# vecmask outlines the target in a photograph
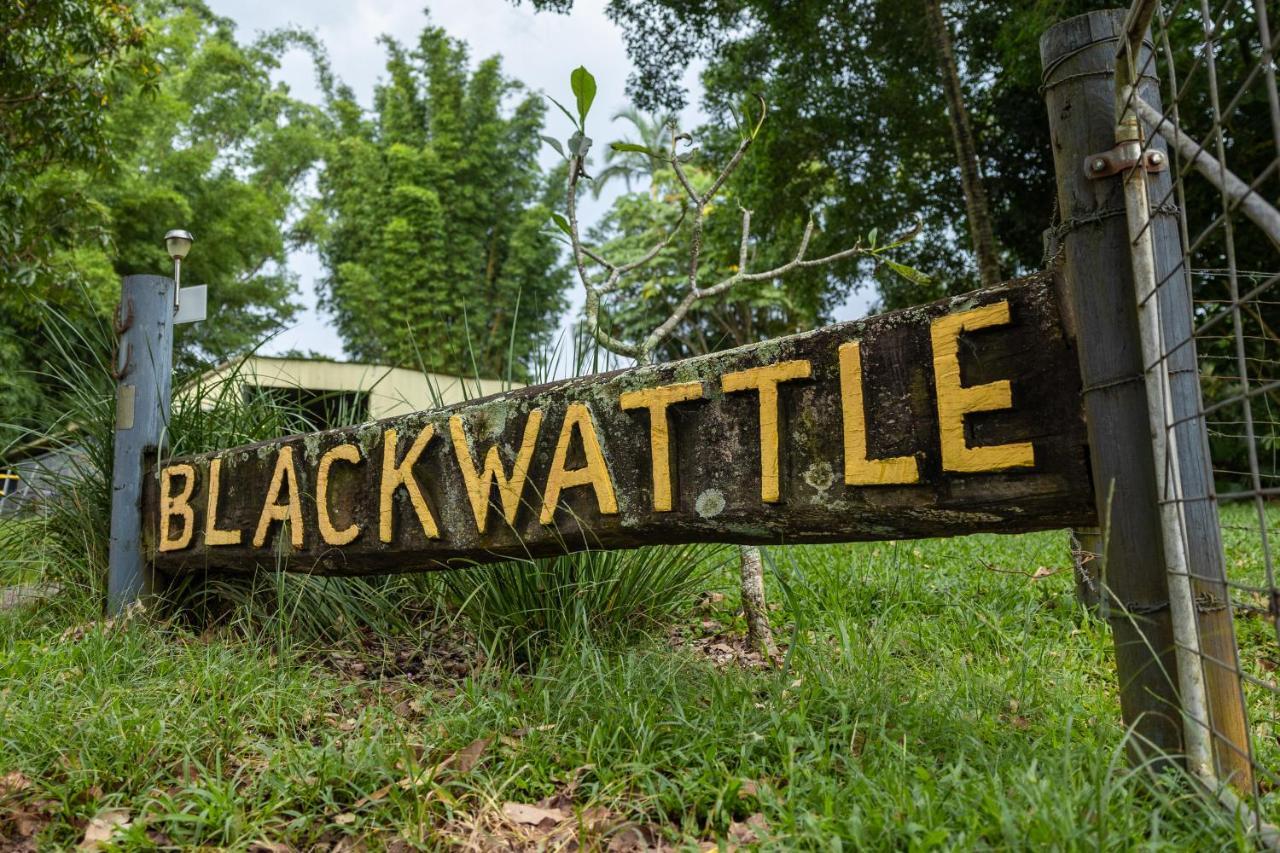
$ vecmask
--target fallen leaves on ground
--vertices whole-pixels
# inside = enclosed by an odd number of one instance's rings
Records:
[[[134,618],[143,614],[146,610],[145,603],[138,601],[127,606],[125,612],[119,616],[102,620],[96,620],[66,629],[59,639],[65,642],[77,642],[81,640],[91,632],[97,630],[105,632],[119,625],[125,625]]]
[[[482,759],[491,742],[491,738],[478,738],[467,746],[456,752],[442,763],[442,767],[451,764],[459,773],[470,773]]]
[[[669,633],[669,644],[676,648],[686,648],[720,668],[735,666],[747,669],[763,669],[772,667],[770,660],[758,650],[749,644],[746,637],[737,633],[714,620],[704,619],[699,624],[701,636],[695,636],[696,630],[692,630],[687,626],[678,626]]]
[[[129,828],[132,824],[130,812],[126,809],[109,809],[100,812],[91,820],[85,830],[85,834],[77,849],[84,851],[102,850],[118,831]]]
[[[366,627],[357,632],[353,641],[344,643],[342,647],[317,654],[316,659],[327,668],[342,677],[355,681],[381,683],[385,687],[390,682],[405,684],[424,684],[448,691],[484,667],[485,661],[481,647],[471,638],[446,625],[427,625],[417,636],[389,637],[377,633]],[[421,711],[407,703],[403,709],[405,717]]]
[[[768,833],[768,824],[761,813],[752,814],[745,822],[731,822],[727,836],[732,845],[747,845],[759,843]]]
[[[567,820],[570,815],[558,808],[549,808],[512,802],[506,802],[502,809],[503,816],[518,824],[533,826],[548,832],[561,822]]]
[[[29,778],[19,771],[11,771],[0,778],[0,799],[4,798],[29,789],[32,784]]]

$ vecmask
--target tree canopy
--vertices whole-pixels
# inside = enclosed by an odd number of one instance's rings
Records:
[[[0,212],[0,233],[12,240],[0,290],[0,367],[15,380],[0,389],[7,422],[47,422],[52,406],[41,373],[51,350],[50,323],[61,322],[77,326],[106,322],[118,301],[120,276],[136,273],[163,273],[171,268],[161,237],[171,227],[187,227],[199,244],[184,267],[184,283],[208,283],[211,322],[183,328],[178,339],[183,362],[224,358],[251,346],[293,315],[294,280],[284,266],[298,191],[319,150],[322,113],[298,101],[269,78],[291,38],[278,33],[248,44],[236,40],[232,21],[215,16],[202,3],[138,3],[129,14],[143,31],[120,43],[109,30],[95,53],[88,33],[79,51],[52,48],[25,59],[50,81],[81,74],[85,79],[72,92],[93,91],[94,121],[80,125],[81,142],[14,147],[16,167],[3,176],[9,203]],[[18,15],[4,38],[21,42],[27,29],[40,21]],[[87,4],[85,15],[116,14],[117,4]],[[19,116],[34,134],[47,119],[23,113]],[[67,110],[83,111],[83,96],[74,94]]]
[[[372,113],[365,113],[347,88],[331,90],[329,110],[335,128],[326,148],[318,201],[308,221],[327,269],[322,291],[349,354],[361,359],[497,376],[510,368],[521,377],[529,359],[548,340],[561,309],[568,280],[557,243],[544,233],[558,181],[549,181],[537,164],[544,103],[504,74],[497,56],[470,67],[466,46],[429,25],[411,49],[387,37],[387,78],[376,90]]]
[[[788,296],[799,323],[812,323],[829,316],[854,287],[875,286],[885,308],[914,303],[977,286],[978,277],[967,238],[964,199],[936,52],[924,30],[924,0],[862,0],[838,4],[809,0],[782,4],[760,0],[611,0],[607,12],[624,30],[629,53],[637,68],[627,90],[640,106],[654,110],[682,106],[681,72],[693,58],[704,58],[705,105],[713,118],[699,134],[709,152],[724,153],[736,144],[729,116],[747,93],[760,92],[770,103],[771,115],[752,158],[736,176],[733,189],[742,205],[769,213],[759,217],[759,244],[784,252],[797,241],[811,210],[823,228],[815,238],[815,251],[824,252],[848,245],[874,228],[887,232],[907,227],[918,214],[924,221],[923,237],[903,249],[903,260],[932,275],[932,287],[906,282],[862,260],[801,273],[788,281]],[[1041,232],[1051,224],[1053,191],[1052,166],[1039,86],[1038,36],[1053,20],[1073,13],[1080,4],[1017,4],[1002,0],[943,5],[953,33],[964,98],[970,111],[1005,274],[1024,272],[1041,265]],[[536,8],[566,12],[572,0],[531,0]]]

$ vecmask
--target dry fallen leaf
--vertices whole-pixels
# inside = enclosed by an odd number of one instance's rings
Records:
[[[24,810],[20,810],[10,814],[10,818],[19,836],[25,838],[32,838],[51,822],[47,815],[35,813]]]
[[[754,844],[760,842],[762,834],[767,834],[768,825],[762,814],[756,813],[751,816],[744,822],[732,822],[729,829],[728,837],[731,842],[738,844]]]
[[[29,778],[19,771],[11,771],[0,778],[0,797],[4,797],[8,795],[26,790],[30,788],[32,784]]]
[[[746,780],[739,786],[738,795],[739,798],[745,798],[758,796],[759,792],[759,784],[753,780]]]
[[[251,844],[248,849],[249,853],[294,853],[294,848],[287,844],[280,842],[257,841]]]
[[[542,808],[537,806],[512,802],[508,802],[503,805],[502,812],[506,818],[516,823],[534,826],[540,826],[546,821],[550,821],[549,826],[553,826],[568,818],[566,812],[558,808]]]
[[[86,828],[84,837],[78,846],[78,850],[101,850],[106,842],[110,841],[117,831],[128,828],[131,824],[130,812],[126,809],[109,809],[101,812],[91,820]]]
[[[610,839],[607,849],[610,853],[653,853],[653,851],[667,851],[673,849],[665,843],[659,830],[651,825],[627,824],[616,830]]]
[[[460,772],[467,773],[474,769],[483,756],[491,742],[490,738],[479,738],[467,746],[455,753],[446,760],[446,764],[452,762],[454,767]]]
[[[343,826],[354,824],[356,820],[356,815],[352,813],[348,812],[346,813],[341,813],[334,818],[334,823]]]

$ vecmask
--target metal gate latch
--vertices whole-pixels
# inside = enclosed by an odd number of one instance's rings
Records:
[[[1089,179],[1097,179],[1111,176],[1131,169],[1138,165],[1140,144],[1136,142],[1124,142],[1117,145],[1111,150],[1087,156],[1084,160],[1084,172]],[[1148,150],[1141,153],[1141,164],[1145,171],[1149,173],[1164,171],[1168,168],[1167,157],[1164,152],[1157,150]]]

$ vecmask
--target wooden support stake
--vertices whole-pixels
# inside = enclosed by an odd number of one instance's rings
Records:
[[[1121,180],[1091,180],[1081,168],[1086,156],[1110,149],[1114,143],[1114,72],[1116,48],[1124,17],[1124,10],[1106,10],[1070,18],[1044,32],[1040,44],[1065,253],[1065,285],[1080,365],[1097,506],[1105,544],[1104,613],[1113,630],[1123,718],[1134,730],[1130,757],[1141,758],[1147,745],[1175,755],[1182,749],[1180,710],[1176,690],[1176,668],[1143,376]]]

